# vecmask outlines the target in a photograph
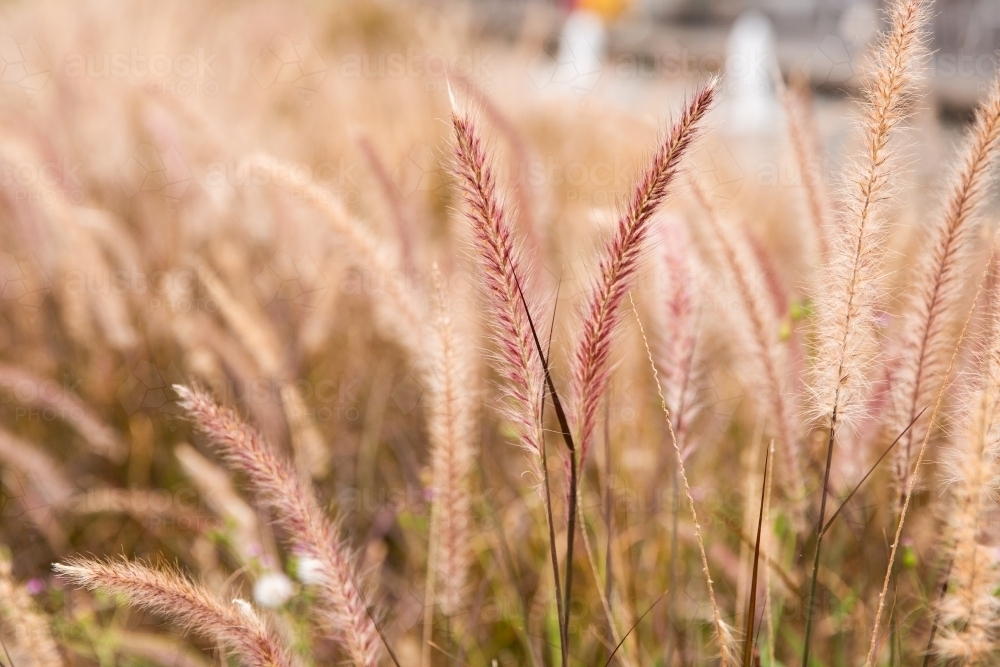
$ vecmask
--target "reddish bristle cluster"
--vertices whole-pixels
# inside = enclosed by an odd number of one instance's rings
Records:
[[[541,437],[540,422],[543,368],[533,340],[525,304],[532,304],[530,285],[504,204],[498,192],[493,167],[477,131],[474,118],[467,113],[457,111],[452,114],[455,143],[454,168],[460,184],[471,228],[473,244],[494,320],[493,326],[498,352],[494,360],[498,372],[505,381],[503,389],[509,400],[505,412],[508,419],[517,427],[521,443],[532,455],[532,465],[537,467],[537,460],[541,453]]]
[[[602,252],[599,264],[599,276],[585,307],[582,332],[574,358],[573,392],[576,427],[580,436],[581,462],[585,460],[594,432],[598,408],[609,378],[612,341],[622,316],[621,306],[639,267],[645,242],[651,232],[653,216],[667,196],[680,166],[681,159],[700,131],[702,118],[711,107],[715,93],[715,81],[703,88],[690,102],[679,121],[674,125],[663,143],[659,146],[619,219],[613,235]]]

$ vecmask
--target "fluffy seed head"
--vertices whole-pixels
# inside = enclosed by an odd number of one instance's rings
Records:
[[[180,397],[180,403],[199,430],[205,433],[230,467],[243,473],[260,501],[274,513],[277,522],[294,551],[321,564],[320,609],[322,620],[355,663],[367,667],[376,666],[381,652],[381,641],[359,586],[354,559],[337,538],[338,530],[322,513],[311,488],[307,488],[295,470],[266,444],[258,432],[252,428],[232,409],[219,406],[202,390],[178,385],[175,389]]]
[[[915,283],[903,315],[892,377],[890,422],[888,426],[889,438],[898,435],[937,394],[953,347],[954,335],[962,316],[967,293],[966,268],[972,260],[976,244],[979,216],[987,189],[988,178],[1000,152],[1000,79],[996,79],[984,105],[979,108],[948,190],[943,210],[933,227],[914,271]],[[906,432],[896,450],[896,479],[898,496],[902,495],[909,477],[913,452],[926,435],[927,421],[922,418]]]
[[[62,577],[76,585],[95,591],[99,590],[125,598],[129,603],[166,616],[188,628],[224,644],[233,650],[243,663],[251,667],[291,667],[293,663],[286,650],[246,602],[241,605],[226,605],[202,588],[193,584],[176,572],[167,569],[151,567],[138,562],[74,559],[54,566],[55,571]]]
[[[435,264],[433,274],[437,294],[436,299],[432,371],[430,391],[430,410],[428,427],[432,450],[433,492],[430,542],[432,564],[439,582],[437,598],[443,612],[450,616],[458,612],[463,597],[470,557],[471,522],[469,478],[473,463],[474,450],[472,443],[477,395],[472,374],[471,352],[458,324],[453,321],[441,276]]]
[[[516,427],[521,445],[529,452],[529,461],[536,480],[540,481],[539,463],[541,451],[541,418],[543,368],[533,340],[525,304],[534,309],[529,271],[525,268],[519,245],[515,240],[506,205],[497,185],[493,160],[480,137],[475,116],[469,110],[456,108],[451,117],[454,136],[454,171],[462,193],[465,217],[469,223],[473,253],[483,280],[483,287],[493,321],[493,333],[497,351],[491,361],[504,382],[502,388],[505,398],[504,415]]]
[[[610,376],[612,342],[622,318],[622,303],[632,284],[639,267],[646,241],[651,232],[654,215],[663,203],[680,168],[681,159],[702,130],[703,118],[713,104],[716,83],[713,79],[692,99],[653,155],[649,165],[625,205],[611,237],[600,255],[598,277],[591,290],[584,309],[582,330],[573,361],[573,409],[581,446],[580,461],[584,462],[594,433],[598,409]]]
[[[684,444],[686,432],[700,407],[697,403],[696,362],[698,326],[697,299],[698,270],[695,266],[692,247],[686,230],[680,222],[672,220],[659,225],[660,247],[657,255],[662,276],[662,297],[654,310],[658,315],[654,349],[657,367],[663,378],[664,393],[678,439]]]
[[[834,414],[838,423],[850,423],[857,419],[863,406],[872,365],[877,353],[875,338],[877,311],[883,297],[881,271],[887,227],[886,209],[893,191],[891,178],[895,171],[897,151],[890,145],[899,127],[911,114],[915,96],[917,75],[921,66],[928,11],[925,3],[918,0],[898,0],[889,10],[890,28],[879,39],[871,70],[862,84],[863,111],[860,123],[862,150],[851,169],[845,189],[844,216],[830,231],[831,248],[815,300],[817,309],[815,366],[811,386],[813,414],[827,420]]]

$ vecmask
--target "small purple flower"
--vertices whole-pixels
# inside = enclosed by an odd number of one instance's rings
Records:
[[[29,580],[26,585],[27,591],[32,595],[37,595],[44,591],[46,587],[45,581],[37,577]]]

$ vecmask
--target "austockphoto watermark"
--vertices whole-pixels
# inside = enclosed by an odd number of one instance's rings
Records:
[[[206,506],[225,503],[226,499],[220,498],[218,504],[214,500],[213,490],[198,491],[188,486],[173,490],[157,489],[146,491],[131,491],[114,488],[93,490],[76,494],[66,502],[65,509],[77,514],[96,514],[107,513],[128,514],[141,519],[147,526],[159,528],[175,528],[187,531],[226,531],[226,523],[206,510]]]
[[[931,62],[931,72],[935,77],[944,78],[970,78],[992,80],[997,69],[996,55],[990,53],[970,54],[938,53],[933,58]]]
[[[807,183],[807,176],[813,178],[826,188],[831,188],[832,184],[827,175],[835,172],[837,166],[829,155],[802,166],[797,160],[761,161],[752,170],[752,177],[755,185],[763,187],[804,187]]]
[[[478,49],[470,53],[459,53],[449,54],[421,52],[411,47],[405,52],[370,52],[348,53],[342,56],[336,70],[342,78],[419,78],[427,76],[443,79],[449,75],[456,75],[465,79],[481,80],[494,78],[491,63],[494,53]]]
[[[52,287],[51,282],[38,259],[30,253],[16,256],[10,253],[0,251],[0,301],[15,302],[20,306],[35,310],[39,309],[50,292]]]
[[[65,203],[70,204],[82,204],[85,198],[84,183],[79,173],[84,163],[65,159],[41,162],[23,161],[16,162],[0,161],[0,185],[12,194],[15,203],[43,204]]]
[[[353,204],[361,198],[358,174],[361,167],[360,163],[341,157],[334,161],[326,161],[314,164],[305,162],[277,162],[265,164],[250,162],[213,162],[208,164],[204,173],[204,183],[211,187],[229,186],[234,187],[262,187],[270,185],[289,186],[296,188],[319,186],[320,192],[311,193],[310,197],[336,197]],[[305,196],[293,191],[293,197],[305,199]]]
[[[745,81],[756,80],[767,86],[771,76],[773,54],[764,49],[754,53],[740,53],[726,54],[720,51],[696,51],[683,47],[648,54],[623,53],[616,55],[605,68],[621,79],[697,78],[709,73],[725,73],[726,77],[723,82],[729,92],[752,92],[739,87]]]
[[[219,306],[212,298],[198,296],[201,282],[197,270],[187,269],[148,272],[122,269],[94,270],[69,270],[63,277],[63,290],[68,294],[78,296],[139,296],[147,298],[146,305],[152,308],[168,308],[176,312],[190,312],[197,311],[215,312]]]
[[[623,79],[673,77],[694,77],[708,71],[719,71],[725,67],[725,56],[721,53],[696,53],[686,48],[679,48],[651,54],[622,53],[615,56],[610,64],[610,71],[616,76]]]
[[[629,162],[616,155],[612,160],[591,162],[573,161],[563,163],[550,159],[530,161],[525,167],[523,176],[526,183],[532,187],[546,186],[554,188],[564,188],[567,203],[572,202],[595,204],[610,204],[619,200],[630,186],[635,167]]]
[[[51,422],[55,421],[74,422],[81,420],[85,414],[81,408],[67,405],[43,406],[27,406],[19,405],[10,411],[15,421],[42,422]]]
[[[219,92],[218,73],[214,66],[219,54],[206,52],[203,47],[190,52],[174,54],[161,52],[149,54],[144,53],[134,46],[129,52],[70,53],[64,61],[63,72],[69,78],[108,79],[125,79],[141,81],[151,89],[160,92],[185,95],[198,94],[214,95]]]
[[[15,420],[42,421],[76,421],[83,417],[83,408],[66,401],[65,396],[80,386],[81,382],[77,379],[71,384],[58,382],[51,379],[22,378],[17,376],[0,378],[0,406],[14,406],[7,408]]]

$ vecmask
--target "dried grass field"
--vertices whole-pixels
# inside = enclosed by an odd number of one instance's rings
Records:
[[[836,95],[778,62],[740,73],[737,55],[680,49],[650,61],[621,50],[587,55],[567,35],[583,29],[552,4],[467,2],[133,2],[42,0],[0,6],[0,666],[401,666],[1000,665],[1000,289],[995,182],[1000,144],[1000,78],[979,85],[975,110],[959,123],[935,114],[932,22],[939,9],[926,0],[889,0]]]

